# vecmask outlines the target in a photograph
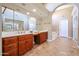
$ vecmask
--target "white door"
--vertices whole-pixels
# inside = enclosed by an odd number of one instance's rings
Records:
[[[73,20],[73,39],[77,39],[78,37],[78,19],[75,17]]]
[[[68,37],[68,20],[66,19],[62,19],[59,24],[59,36],[66,37]]]
[[[73,40],[77,40],[78,38],[78,9],[75,5],[72,12],[72,16],[73,28]]]

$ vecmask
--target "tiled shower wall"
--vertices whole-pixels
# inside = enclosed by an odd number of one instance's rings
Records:
[[[43,31],[47,30],[48,32],[48,40],[52,40],[52,16],[50,15],[47,16],[49,17],[46,17],[38,19],[37,24],[37,30],[39,31]]]

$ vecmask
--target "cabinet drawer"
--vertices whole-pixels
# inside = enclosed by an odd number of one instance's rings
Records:
[[[21,35],[23,36],[18,36],[19,40],[20,41],[24,41],[25,39],[25,35]]]
[[[17,37],[6,37],[8,38],[3,38],[2,41],[3,41],[3,45],[8,45],[14,43],[18,42],[17,41]]]
[[[26,39],[26,42],[33,41],[33,39]]]
[[[17,49],[13,49],[7,52],[4,52],[3,55],[6,56],[17,56],[18,54]]]
[[[34,38],[32,34],[28,34],[30,35],[26,35],[26,39],[33,39]]]
[[[26,52],[26,50],[20,50],[19,52],[19,56],[24,55]]]
[[[18,48],[17,43],[13,43],[15,44],[11,44],[6,46],[7,45],[3,46],[3,52],[7,52],[13,49],[17,49]]]

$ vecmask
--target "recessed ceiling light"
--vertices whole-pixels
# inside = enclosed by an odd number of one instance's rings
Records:
[[[27,16],[28,15],[31,13],[27,12]]]
[[[36,12],[36,9],[33,9],[33,12]]]

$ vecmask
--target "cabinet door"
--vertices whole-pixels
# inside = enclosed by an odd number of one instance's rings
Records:
[[[33,45],[33,37],[34,39],[33,35],[30,35],[26,36],[26,47],[27,51],[31,49],[32,49]]]
[[[23,36],[17,36],[19,37],[19,41],[24,41],[25,39],[25,35],[21,35]]]
[[[19,44],[19,55],[24,55],[22,54],[26,53],[26,46],[25,41],[20,41]]]
[[[9,51],[4,53],[3,55],[6,56],[17,56],[18,52],[17,53],[17,48],[15,48]]]
[[[33,41],[32,40],[28,42],[28,45],[30,45],[29,48],[32,49],[33,45]]]
[[[7,37],[5,38],[1,38],[3,39],[2,43],[3,45],[7,45],[12,44],[17,42],[17,37]]]
[[[26,39],[34,39],[33,35],[31,34],[27,35],[26,34]]]
[[[26,49],[28,50],[32,49],[33,45],[33,41],[32,40],[28,40],[30,41],[27,41],[26,45],[27,45]]]
[[[41,33],[40,36],[40,43],[43,43],[46,39],[46,37],[45,33]]]
[[[3,52],[7,52],[13,49],[16,49],[18,47],[17,44],[18,43],[13,43],[15,44],[11,44],[7,46],[3,46],[4,50],[3,48]]]
[[[8,56],[13,55],[18,55],[18,46],[17,42],[18,44],[17,37],[7,37],[5,38],[1,38],[3,39],[2,43],[3,55],[5,56],[10,55]],[[17,52],[12,52],[15,51]],[[13,51],[13,49],[14,49],[14,50]],[[12,53],[13,53],[13,54],[12,55]]]

